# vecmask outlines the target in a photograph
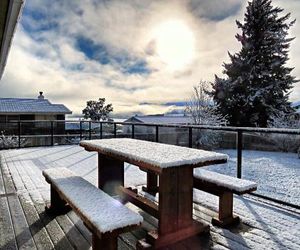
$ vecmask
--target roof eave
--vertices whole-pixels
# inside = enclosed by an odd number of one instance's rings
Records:
[[[6,13],[6,17],[5,24],[2,36],[2,41],[0,41],[0,78],[1,80],[6,64],[8,55],[11,45],[12,40],[16,29],[17,24],[21,15],[25,0],[7,0],[9,1],[8,8],[6,9],[0,10],[1,11],[5,11]]]
[[[72,114],[72,112],[71,111],[67,112],[25,112],[27,111],[21,112],[1,112],[0,110],[0,115],[19,115],[23,114],[30,115],[28,114],[37,115],[50,115],[65,114]]]

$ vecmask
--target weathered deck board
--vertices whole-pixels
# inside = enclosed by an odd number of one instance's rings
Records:
[[[13,226],[7,198],[6,191],[4,183],[3,174],[3,169],[1,163],[1,156],[0,159],[0,183],[1,187],[0,206],[0,249],[17,249],[17,244]]]
[[[24,212],[17,195],[8,195],[7,197],[7,201],[10,212],[11,219],[13,226],[16,241],[19,249],[36,249],[35,243],[31,235],[27,221]],[[8,194],[12,194],[16,193],[16,191],[9,173],[8,169],[5,169],[3,177],[4,185],[5,189]]]
[[[73,245],[74,248],[83,249],[81,250],[89,249],[90,245],[89,243],[84,237],[78,230],[70,220],[67,216],[63,215],[56,217],[56,219],[59,224],[72,245]]]
[[[2,175],[2,171],[0,168],[0,197],[5,194],[4,182],[3,179]],[[1,157],[0,160],[1,162]]]
[[[72,221],[72,222],[77,228],[87,241],[88,241],[90,245],[92,241],[92,236],[88,229],[85,226],[78,216],[72,211],[71,210],[68,214],[69,219]]]
[[[19,199],[23,208],[29,227],[31,234],[35,242],[37,249],[52,249],[55,247],[54,246],[51,240],[43,223],[40,218],[38,213],[33,203],[27,201],[30,199],[28,192],[23,194],[19,195]]]
[[[71,244],[66,237],[64,233],[59,225],[55,219],[51,218],[47,215],[46,215],[44,211],[45,205],[44,203],[40,204],[35,204],[35,207],[39,215],[39,218],[41,222],[44,226],[48,234],[48,236],[51,240],[52,241],[52,245],[55,245],[55,249],[74,249]],[[15,164],[11,164],[11,173],[16,179],[15,183],[18,183],[18,187],[19,187],[21,191],[26,190],[23,180],[25,173],[22,169],[22,168],[19,169],[15,168]],[[10,190],[10,193],[15,191],[12,179],[10,178],[10,174],[7,168],[7,164],[3,164],[4,174],[3,176],[5,181],[6,186],[6,190]],[[17,246],[20,248],[20,245]],[[32,241],[31,239],[30,242]]]
[[[7,199],[6,197],[0,197],[0,249],[9,249],[14,250],[12,249],[17,249],[17,245],[16,243],[14,231],[12,223],[8,204]]]
[[[31,234],[35,242],[37,249],[50,249],[54,248],[53,242],[52,242],[42,221],[36,208],[33,203],[31,198],[28,192],[22,192],[22,193],[18,195],[18,197],[20,201],[27,220]]]
[[[35,206],[39,214],[40,218],[43,223],[52,242],[55,247],[55,249],[64,250],[74,249],[74,248],[64,233],[64,232],[60,226],[56,219],[51,217],[46,214],[44,208],[45,208],[45,204],[35,204]]]
[[[25,215],[19,200],[17,196],[9,196],[8,198],[8,202],[9,206],[15,233],[16,237],[17,244],[20,250],[21,249],[36,249],[36,246],[31,234]]]

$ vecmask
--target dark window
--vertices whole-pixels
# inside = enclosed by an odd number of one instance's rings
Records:
[[[26,121],[31,120],[35,120],[35,115],[20,115],[20,120],[28,120]]]
[[[7,121],[10,122],[20,121],[19,120],[19,115],[8,115],[7,117]]]
[[[0,123],[5,123],[6,121],[6,115],[0,115]]]
[[[57,115],[57,120],[65,120],[65,115]]]

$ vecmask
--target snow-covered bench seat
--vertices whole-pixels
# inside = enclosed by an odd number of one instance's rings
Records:
[[[143,219],[141,216],[132,211],[116,200],[81,177],[76,175],[71,171],[66,168],[53,168],[42,171],[46,180],[51,186],[51,203],[50,207],[47,211],[57,214],[64,213],[66,210],[66,205],[73,209],[75,213],[79,216],[93,235],[92,245],[93,249],[117,249],[117,238],[120,233],[126,232],[135,228],[141,224]]]
[[[212,218],[212,224],[220,226],[225,227],[239,222],[239,217],[233,215],[233,194],[241,195],[255,191],[257,188],[257,184],[254,182],[248,180],[240,179],[225,175],[203,169],[194,169],[194,188],[213,194],[219,196],[219,209],[218,218]]]

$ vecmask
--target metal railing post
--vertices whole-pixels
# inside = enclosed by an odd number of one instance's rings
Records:
[[[102,127],[103,123],[101,121],[100,123],[100,139],[104,138],[103,137],[103,125]]]
[[[157,124],[155,127],[156,129],[155,130],[156,134],[155,141],[158,142],[159,142],[159,127]]]
[[[21,123],[22,122],[18,121],[18,147],[21,148]]]
[[[114,123],[114,138],[118,137],[117,136],[117,125],[118,124]]]
[[[189,147],[192,148],[192,135],[193,137],[192,131],[192,127],[189,127],[189,131],[188,129],[189,133]]]
[[[80,140],[82,140],[82,121],[80,121]]]
[[[134,138],[135,136],[135,128],[134,124],[132,124],[131,137]]]
[[[243,132],[240,130],[238,130],[237,133],[236,143],[237,151],[237,178],[242,178],[242,155],[243,139]]]
[[[91,121],[89,121],[89,140],[93,139],[92,138],[91,131]]]
[[[51,146],[54,146],[54,128],[53,121],[51,121]]]

